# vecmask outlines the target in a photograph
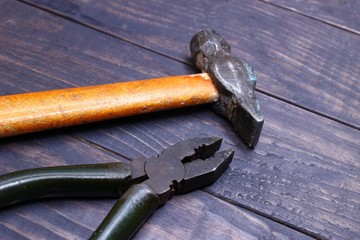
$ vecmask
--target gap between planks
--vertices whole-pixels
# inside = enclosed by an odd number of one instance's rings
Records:
[[[269,1],[270,0],[257,0],[259,1],[279,8],[308,18],[331,26],[348,32],[353,34],[360,35],[360,31],[354,30],[356,29],[348,28],[347,26],[335,23],[324,19],[318,18],[314,16],[308,15],[297,10],[297,9],[280,5]]]

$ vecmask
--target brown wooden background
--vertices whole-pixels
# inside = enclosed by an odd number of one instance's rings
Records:
[[[157,210],[133,239],[360,239],[360,20],[359,16],[360,2],[355,0],[331,0],[327,1],[283,0],[174,1],[56,0],[0,0],[0,95],[133,80],[175,75],[196,73],[189,55],[188,45],[191,38],[199,29],[213,28],[230,42],[234,54],[246,60],[255,70],[258,78],[257,95],[261,102],[265,117],[265,123],[259,143],[254,150],[249,150],[235,134],[227,121],[214,114],[208,106],[194,107],[104,122],[95,124],[9,138],[0,140],[0,174],[34,167],[130,160],[142,156],[150,156],[183,139],[211,134],[224,137],[224,148],[233,147],[237,153],[230,167],[216,183],[202,190],[174,198],[163,207]],[[116,199],[57,199],[36,201],[0,210],[0,239],[87,239],[111,208]]]

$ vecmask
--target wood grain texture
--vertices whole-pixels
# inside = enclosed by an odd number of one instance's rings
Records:
[[[163,232],[163,239],[211,239],[215,240],[222,239],[239,239],[237,240],[257,239],[313,239],[294,231],[285,231],[281,225],[262,217],[254,217],[253,213],[242,209],[232,204],[227,203],[200,191],[197,191],[187,195],[177,197],[170,201],[163,208],[159,209],[143,228],[136,234],[134,239],[158,239],[158,232]],[[160,221],[163,216],[167,221]],[[151,231],[142,231],[147,229]]]
[[[191,61],[188,57],[188,43],[194,33],[203,28],[211,28],[216,30],[229,41],[235,55],[244,59],[253,66],[259,79],[257,87],[260,91],[288,102],[347,124],[360,130],[360,104],[358,79],[360,78],[360,41],[358,36],[321,22],[311,19],[263,2],[247,0],[238,4],[236,0],[218,3],[208,1],[198,1],[190,4],[186,1],[178,1],[174,2],[166,1],[117,1],[107,0],[102,2],[81,0],[66,2],[55,0],[23,0],[41,7],[130,42],[182,61]]]
[[[124,81],[137,78],[166,75],[168,71],[176,72],[191,71],[187,66],[142,49],[131,46],[118,40],[14,1],[1,1],[0,42],[2,49],[0,57],[0,94],[6,94],[110,82],[117,80]],[[0,140],[0,174],[22,169],[34,167],[104,162],[111,161],[125,161],[120,155],[125,157],[139,155],[151,156],[171,143],[180,141],[181,137],[173,134],[184,129],[178,124],[172,124],[172,120],[166,121],[168,113],[150,115],[143,117],[109,121],[102,124],[35,134],[4,139]],[[309,237],[287,227],[202,192],[194,192],[174,199],[156,212],[135,237],[135,239],[192,239],[198,236],[202,238],[213,239],[220,237],[227,239],[258,239],[271,237],[278,239],[310,239]],[[60,199],[48,201],[44,200],[14,206],[0,211],[0,239],[87,239],[98,225],[116,200],[89,200],[75,199],[69,200]],[[114,145],[123,140],[124,145],[118,153],[106,148],[108,141],[119,136],[110,132],[119,130],[114,126],[143,122],[155,127],[149,132],[140,130],[134,134],[125,127],[129,134],[113,141]],[[102,129],[108,135],[106,144],[96,145],[79,135],[93,133]],[[160,119],[172,125],[171,132],[156,130],[165,128],[165,124],[157,125],[155,119]],[[153,130],[156,137],[146,143],[145,136],[150,136]],[[63,133],[72,133],[75,137]],[[198,108],[203,111],[207,108]]]
[[[56,90],[9,95],[0,97],[0,137],[5,137],[46,130],[118,118],[171,109],[215,102],[219,100],[219,94],[207,73],[141,80],[83,87],[60,89]]]
[[[360,20],[358,14],[360,7],[360,2],[355,0],[341,0],[319,1],[314,1],[294,0],[290,1],[280,0],[262,0],[302,14],[317,19],[346,30],[351,31],[355,33],[360,34]]]
[[[210,189],[212,193],[226,198],[242,206],[246,206],[267,216],[315,237],[340,239],[359,238],[358,228],[359,222],[358,214],[359,208],[359,166],[358,162],[359,150],[359,144],[358,131],[344,126],[265,96],[261,96],[266,118],[263,134],[260,140],[260,144],[253,153],[244,148],[225,121],[215,116],[203,108],[183,112],[178,111],[149,116],[150,119],[144,118],[131,118],[97,125],[100,129],[95,131],[91,128],[83,128],[75,134],[80,137],[116,152],[125,154],[130,157],[148,156],[182,139],[210,133],[226,137],[226,142],[236,150],[238,155],[229,175],[225,175],[226,181],[222,180]],[[173,64],[164,59],[169,65],[162,64],[157,70],[159,74]],[[326,86],[326,82],[322,82],[320,86]],[[105,54],[99,50],[98,55]]]
[[[85,127],[68,130],[77,136],[123,155],[128,158],[153,155],[166,147],[186,138],[209,134],[224,136],[226,145],[235,148],[237,155],[229,172],[215,185],[207,190],[236,204],[250,208],[278,221],[314,236],[339,239],[354,238],[359,236],[357,229],[359,219],[357,215],[359,186],[357,157],[359,153],[358,131],[333,122],[262,95],[259,99],[268,104],[263,105],[267,119],[259,146],[253,151],[247,150],[232,131],[228,123],[203,107],[151,115],[144,117],[123,119]],[[98,82],[112,81],[117,78],[121,80],[133,79],[138,75],[162,75],[171,69],[177,72],[192,71],[181,64],[134,47],[130,46],[110,37],[95,37],[98,33],[67,22],[45,13],[38,13],[27,8],[21,13],[10,9],[8,15],[4,14],[5,18],[11,16],[18,25],[1,28],[6,34],[0,35],[7,40],[1,44],[9,47],[11,53],[6,53],[1,64],[7,70],[3,75],[5,86],[12,86],[11,90],[21,92],[22,88],[35,89],[62,87],[66,85],[86,85],[89,81]],[[58,22],[62,30],[51,34],[47,32],[53,22]],[[77,36],[76,33],[92,41],[83,42],[83,38],[76,40],[68,36]],[[113,57],[114,52],[123,54]],[[22,138],[16,138],[12,141],[18,142]],[[39,50],[47,47],[47,52]],[[39,148],[47,149],[45,144]],[[138,71],[140,65],[142,72]],[[37,20],[38,24],[32,24]]]
[[[305,233],[320,238],[348,239],[358,237],[359,183],[359,165],[357,159],[359,155],[359,146],[358,131],[266,96],[259,95],[264,107],[266,121],[260,143],[254,151],[248,150],[238,138],[227,121],[215,115],[205,107],[194,108],[111,121],[67,130],[77,137],[129,158],[153,155],[182,139],[209,134],[223,136],[225,140],[225,147],[233,147],[236,152],[236,157],[231,167],[219,181],[206,190],[237,205],[243,206]],[[129,45],[118,40],[72,23],[25,6],[23,11],[16,11],[13,4],[4,15],[4,19],[11,18],[17,25],[2,26],[2,44],[9,50],[2,55],[1,65],[6,71],[2,71],[1,91],[7,93],[68,86],[82,86],[91,83],[103,83],[118,80],[122,81],[142,77],[167,74],[170,70],[178,73],[193,71],[180,63],[141,49]],[[52,229],[60,223],[55,223],[43,228],[44,236],[51,236],[60,230]],[[29,212],[27,218],[35,219],[28,225],[33,226],[44,221],[33,215]],[[59,144],[55,140],[39,146],[40,151]],[[10,144],[14,149],[22,137],[12,139]],[[31,146],[27,148],[22,147],[24,156],[35,147]],[[56,22],[58,26],[59,32],[49,31]],[[169,236],[162,231],[157,230],[156,236]],[[160,229],[169,219],[165,218],[163,223],[155,226]],[[86,237],[89,230],[79,230]],[[90,228],[95,229],[98,223],[92,223]],[[64,204],[64,211],[72,209]],[[13,163],[23,167],[25,163]],[[146,227],[150,233],[155,229]],[[83,207],[93,213],[92,208]],[[17,159],[15,154],[9,158]],[[70,157],[68,164],[73,163]],[[16,228],[10,225],[7,229]],[[81,38],[73,38],[79,34]],[[191,218],[183,220],[191,222]],[[199,229],[207,229],[200,225]],[[84,39],[91,39],[84,43]],[[95,211],[94,216],[100,214]]]
[[[211,193],[256,211],[317,238],[326,239],[357,239],[360,235],[358,230],[359,220],[359,169],[360,143],[358,131],[324,119],[314,114],[308,113],[261,95],[260,99],[268,103],[264,109],[267,119],[259,144],[254,151],[247,150],[231,130],[231,126],[223,119],[215,118],[212,113],[204,109],[196,109],[180,112],[169,113],[164,117],[152,118],[151,122],[145,119],[132,119],[131,123],[123,121],[118,125],[119,121],[96,131],[92,129],[81,129],[76,135],[94,143],[105,146],[115,152],[119,152],[127,148],[133,149],[128,153],[134,156],[149,155],[157,149],[162,149],[180,139],[210,134],[225,137],[224,148],[233,147],[236,152],[236,156],[227,173],[208,189]],[[164,136],[168,139],[164,143]]]

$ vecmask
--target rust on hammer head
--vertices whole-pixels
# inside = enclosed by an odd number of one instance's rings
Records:
[[[232,122],[235,130],[240,136],[250,147],[254,147],[257,143],[261,132],[264,120],[260,105],[256,97],[254,92],[256,84],[256,78],[252,69],[247,63],[240,59],[231,56],[230,46],[219,34],[212,30],[202,30],[193,37],[190,43],[190,47],[192,56],[195,60],[196,66],[204,72],[208,73],[219,92],[220,97],[219,101],[215,103],[214,108],[218,114],[224,116]]]

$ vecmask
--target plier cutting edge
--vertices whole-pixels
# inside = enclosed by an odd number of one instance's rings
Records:
[[[162,205],[174,195],[186,193],[213,183],[225,170],[232,160],[234,154],[232,150],[219,151],[223,139],[216,137],[204,137],[185,140],[166,149],[158,156],[133,160],[130,164],[120,162],[110,163],[39,168],[18,171],[0,176],[0,208],[16,203],[39,198],[50,197],[117,197],[121,196],[104,220],[93,234],[91,239],[129,239],[155,210]]]

